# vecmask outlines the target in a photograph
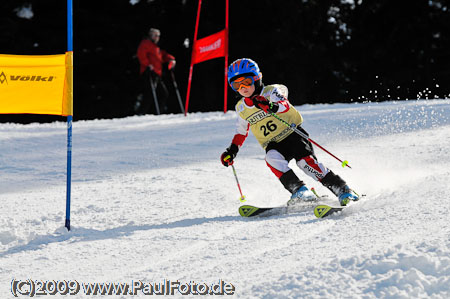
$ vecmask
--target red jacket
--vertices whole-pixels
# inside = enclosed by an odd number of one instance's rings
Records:
[[[143,39],[139,45],[137,52],[137,56],[140,62],[140,73],[142,74],[149,65],[153,65],[153,71],[160,76],[162,76],[162,64],[167,63],[171,60],[175,60],[175,57],[169,54],[165,51],[160,49],[155,43],[148,39]]]

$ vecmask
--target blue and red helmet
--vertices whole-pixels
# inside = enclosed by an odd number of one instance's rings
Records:
[[[234,60],[236,61],[232,62],[228,68],[228,82],[231,86],[231,82],[235,79],[244,76],[253,76],[253,81],[255,82],[261,79],[262,78],[262,74],[256,62],[248,58],[241,58],[243,59]]]

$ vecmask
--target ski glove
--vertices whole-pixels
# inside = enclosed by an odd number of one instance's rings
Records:
[[[176,61],[174,60],[170,60],[168,64],[168,69],[171,70],[175,67],[176,63]]]
[[[227,167],[231,165],[233,165],[234,161],[233,161],[237,154],[239,150],[239,147],[236,145],[232,143],[226,150],[226,151],[222,153],[221,157],[221,161],[224,166]]]
[[[275,113],[277,112],[279,107],[277,103],[271,102],[264,97],[259,95],[252,98],[254,105],[263,110],[264,112],[269,113]]]

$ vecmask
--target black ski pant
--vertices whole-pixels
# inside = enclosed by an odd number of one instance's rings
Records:
[[[139,112],[141,114],[147,114],[149,113],[156,114],[157,111],[155,105],[155,101],[153,97],[151,82],[153,82],[157,99],[159,105],[159,109],[161,114],[168,112],[168,102],[169,92],[163,80],[160,76],[153,72],[147,69],[141,76],[143,87],[144,87],[143,98]],[[149,79],[151,75],[152,80]]]

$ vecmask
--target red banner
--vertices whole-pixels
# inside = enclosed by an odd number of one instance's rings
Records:
[[[224,1],[226,5],[225,10],[225,29],[221,31],[201,39],[197,40],[198,29],[200,14],[202,0],[198,0],[198,5],[192,53],[187,90],[185,106],[185,116],[187,115],[188,109],[191,85],[192,80],[193,66],[198,63],[216,58],[223,57],[225,58],[224,75],[224,112],[227,112],[227,98],[228,84],[227,79],[228,57],[228,29],[229,7],[229,0]]]
[[[225,57],[227,53],[227,48],[226,46],[227,42],[227,38],[226,29],[201,39],[197,40],[194,44],[193,52],[192,57],[192,64],[196,64],[204,61],[220,57]]]

